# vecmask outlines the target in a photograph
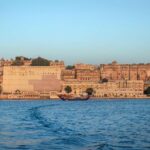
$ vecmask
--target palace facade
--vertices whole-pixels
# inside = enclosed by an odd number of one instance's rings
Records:
[[[121,80],[122,81],[108,82],[104,83],[88,82],[75,82],[71,81],[65,82],[63,84],[62,90],[63,88],[63,92],[65,92],[65,88],[66,86],[70,86],[72,89],[72,93],[75,94],[80,95],[86,92],[86,89],[90,88],[94,89],[93,96],[93,97],[102,98],[120,98],[127,97],[131,98],[136,97],[143,97],[144,83],[142,80],[123,81]]]
[[[22,57],[18,59],[20,59],[24,65],[18,66],[13,65],[14,60],[9,60],[5,61],[3,58],[0,62],[0,91],[3,96],[10,99],[14,97],[25,98],[36,98],[34,99],[40,98],[49,97],[57,98],[57,93],[64,92],[65,86],[71,86],[72,89],[72,93],[79,95],[85,92],[87,88],[92,88],[94,91],[93,96],[96,97],[109,98],[109,97],[113,98],[118,97],[143,97],[144,90],[150,86],[150,64],[119,64],[115,61],[110,64],[102,64],[99,66],[88,64],[75,64],[72,69],[65,69],[64,61],[59,61],[57,60],[53,61],[49,61],[49,66],[31,66],[32,60]]]
[[[109,80],[141,80],[145,81],[150,80],[150,64],[119,64],[115,61],[110,64],[104,64],[100,65],[100,73],[101,79],[106,78]]]

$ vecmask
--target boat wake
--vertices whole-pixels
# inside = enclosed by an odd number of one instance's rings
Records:
[[[39,149],[80,150],[138,150],[150,150],[150,136],[149,131],[150,121],[150,105],[149,101],[141,101],[137,100],[133,101],[118,101],[120,102],[114,100],[114,102],[108,101],[101,101],[75,102],[68,102],[70,103],[59,101],[21,101],[1,102],[0,108],[0,150],[21,149],[31,150],[32,149]]]
[[[65,131],[67,135],[68,134],[72,132],[73,132],[73,130],[69,128],[68,128],[62,124],[61,123],[55,114],[51,114],[51,112],[52,108],[56,106],[56,105],[51,104],[53,105],[48,105],[40,106],[32,108],[28,111],[30,111],[30,119],[35,122],[37,127],[45,130],[49,130],[49,132],[52,132],[59,135],[61,134],[63,135]],[[48,115],[45,115],[46,114]]]
[[[45,128],[54,128],[56,124],[56,122],[54,122],[49,118],[42,113],[44,111],[48,109],[48,108],[51,109],[53,109],[51,108],[55,106],[58,104],[50,104],[52,105],[47,105],[34,107],[29,110],[30,114],[30,116],[31,120],[38,123],[38,125],[40,125]]]
[[[37,121],[38,123],[39,124],[46,128],[50,128],[51,127],[51,123],[50,120],[46,119],[48,118],[43,117],[41,113],[40,108],[44,108],[45,106],[40,107],[42,106],[38,107],[37,107],[30,109],[30,114],[31,120]]]

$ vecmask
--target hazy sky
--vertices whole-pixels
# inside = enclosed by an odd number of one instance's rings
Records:
[[[50,59],[57,59],[64,60],[66,64],[71,63],[70,64],[82,62],[95,64],[104,63],[109,63],[113,60],[116,60],[121,63],[131,63],[150,62],[150,0],[0,0],[0,57],[9,58],[15,57],[17,55],[21,55],[29,57],[34,57],[41,56]]]

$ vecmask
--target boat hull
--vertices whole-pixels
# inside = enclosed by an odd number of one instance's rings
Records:
[[[87,96],[75,97],[73,97],[65,95],[58,95],[59,98],[64,101],[85,101],[89,99],[91,97]]]

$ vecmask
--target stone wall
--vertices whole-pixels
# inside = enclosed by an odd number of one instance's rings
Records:
[[[141,97],[143,96],[144,84],[142,80],[138,80],[140,81],[118,81],[114,82],[100,83],[92,82],[94,83],[86,82],[67,82],[63,83],[63,92],[65,92],[65,90],[64,90],[66,86],[70,86],[72,89],[72,93],[79,95],[84,93],[85,92],[87,88],[93,88],[94,91],[93,96],[96,97],[129,97]]]
[[[45,91],[51,91],[60,90],[61,86],[61,69],[59,68],[43,66],[42,67],[32,66],[6,66],[8,67],[4,67],[3,78],[3,92],[6,93],[13,93],[18,90],[22,92],[23,91],[40,91],[38,92]]]

